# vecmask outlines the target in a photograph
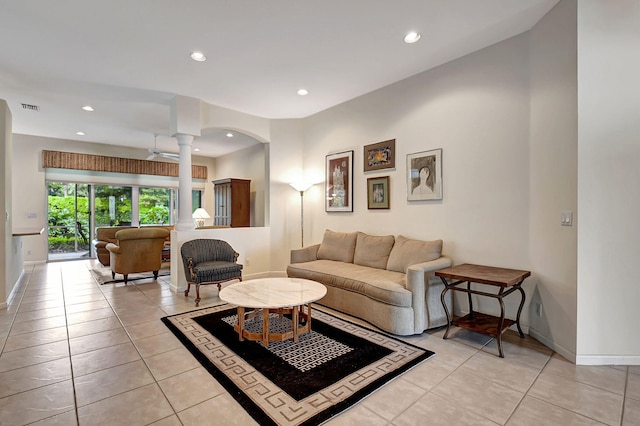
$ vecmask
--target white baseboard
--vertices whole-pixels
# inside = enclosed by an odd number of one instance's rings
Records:
[[[48,262],[45,260],[34,260],[30,261],[24,261],[23,264],[26,265],[32,265],[45,264]]]
[[[588,355],[580,355],[576,357],[576,364],[579,365],[640,365],[640,356],[618,356]]]

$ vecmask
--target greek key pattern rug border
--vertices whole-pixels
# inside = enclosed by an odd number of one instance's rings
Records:
[[[231,305],[223,304],[162,318],[162,320],[200,362],[228,391],[258,423],[278,425],[317,425],[343,411],[386,383],[434,354],[430,351],[404,342],[395,338],[350,322],[319,310],[315,309],[313,321],[321,321],[340,330],[350,333],[391,351],[388,355],[356,371],[352,372],[329,386],[298,401],[285,392],[198,324],[193,318],[235,308]]]

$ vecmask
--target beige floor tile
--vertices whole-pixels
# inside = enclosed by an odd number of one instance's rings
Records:
[[[110,308],[103,308],[94,310],[75,313],[67,314],[67,323],[70,325],[76,324],[103,318],[107,318],[115,316],[115,312]]]
[[[182,426],[182,424],[176,414],[171,416],[163,419],[156,422],[150,424],[150,426]]]
[[[434,388],[431,392],[446,399],[456,400],[458,404],[479,415],[500,424],[505,423],[524,395],[522,393],[498,384],[488,379],[462,371],[456,370],[442,382]]]
[[[155,335],[164,333],[168,330],[165,324],[161,321],[158,320],[154,320],[125,327],[127,332],[133,340],[138,340],[143,338],[150,337]]]
[[[13,321],[15,317],[15,314],[9,314],[4,310],[0,310],[0,326],[10,326]]]
[[[25,312],[43,309],[58,307],[64,307],[64,299],[57,299],[52,301],[40,302],[22,302],[18,308],[18,312]]]
[[[29,426],[78,426],[76,411],[74,409],[61,414],[56,415],[31,424]]]
[[[59,316],[40,319],[29,321],[14,323],[10,332],[10,335],[14,335],[48,329],[59,327],[66,326],[66,319],[64,315]]]
[[[0,372],[3,372],[41,363],[55,360],[69,356],[68,341],[60,341],[8,352],[3,352],[0,356]]]
[[[105,369],[135,361],[141,359],[139,354],[131,342],[111,346],[71,356],[74,374],[77,377],[96,372]]]
[[[110,317],[104,318],[71,325],[68,326],[69,337],[71,339],[105,331],[122,328],[122,325],[117,317],[114,316]]]
[[[540,372],[540,370],[522,365],[517,363],[510,362],[506,360],[484,352],[478,352],[461,365],[460,369],[469,373],[486,378],[496,383],[518,391],[522,393],[526,393]]]
[[[629,373],[636,374],[640,375],[640,366],[629,366],[628,369]]]
[[[78,414],[80,426],[89,425],[96,426],[131,425],[135,424],[146,425],[165,418],[174,414],[168,402],[160,390],[157,384],[153,383],[148,385],[78,408]]]
[[[541,370],[546,364],[554,352],[526,334],[524,338],[520,338],[516,332],[511,331],[507,331],[503,336],[502,346],[506,361],[521,364],[525,366],[535,368]],[[497,346],[497,341],[494,339],[481,350],[498,357],[499,353]]]
[[[160,386],[176,413],[222,394],[226,394],[225,390],[203,367],[199,367],[174,376],[158,382]]]
[[[201,365],[185,347],[180,347],[173,350],[145,358],[145,361],[157,381],[200,367]]]
[[[110,308],[108,301],[107,302],[101,294],[101,300],[99,300],[88,302],[70,305],[65,306],[66,311],[67,315],[72,314],[89,311],[95,310],[99,309]]]
[[[393,422],[393,425],[400,426],[411,426],[424,424],[435,425],[451,425],[462,426],[469,425],[480,426],[484,425],[489,426],[495,426],[495,423],[477,414],[473,413],[466,409],[464,405],[452,400],[446,399],[432,393],[428,393],[405,411],[400,414]]]
[[[614,393],[603,390],[586,384],[573,381],[560,376],[543,371],[534,384],[528,394],[533,397],[570,410],[596,420],[609,424],[619,424],[621,418],[623,397]]]
[[[139,360],[75,378],[75,384],[77,403],[79,407],[125,392],[145,386],[154,382],[153,378],[143,361]]]
[[[324,424],[328,426],[358,426],[362,425],[373,426],[382,426],[387,425],[387,421],[381,417],[380,417],[367,408],[361,405],[356,405],[341,413],[335,416]]]
[[[149,337],[136,340],[134,340],[134,343],[143,357],[144,358],[149,357],[178,348],[182,348],[183,346],[180,342],[172,333],[167,331],[167,332]]]
[[[631,398],[637,401],[640,401],[640,375],[632,374],[628,374],[627,380],[626,395],[629,398]]]
[[[0,373],[0,398],[6,397],[21,392],[60,382],[71,379],[71,368],[70,361],[67,357],[59,359],[29,366]]]
[[[129,342],[130,340],[124,329],[120,328],[106,331],[75,338],[68,340],[72,355],[76,355],[82,353],[92,351],[98,349],[121,344]]]
[[[390,421],[400,414],[416,401],[426,394],[426,390],[400,377],[382,387],[362,401],[362,405],[386,420]]]
[[[66,327],[58,327],[53,329],[41,330],[29,333],[20,334],[8,337],[4,348],[4,352],[7,352],[15,350],[22,349],[43,344],[50,343],[67,339],[67,331]]]
[[[573,364],[562,357],[556,354],[550,360],[543,371],[547,373],[552,373],[574,381],[580,382],[622,395],[624,394],[625,384],[627,374],[623,371],[607,366],[581,366]]]
[[[167,315],[164,311],[158,308],[153,308],[155,309],[151,310],[135,313],[124,315],[119,315],[120,321],[126,326],[138,324],[146,322],[153,320],[158,320]]]
[[[256,425],[258,424],[229,394],[223,394],[191,407],[177,414],[184,426],[202,426],[203,419],[215,419],[218,424],[227,426],[232,425],[243,426]]]
[[[568,410],[528,396],[526,396],[523,400],[507,423],[507,426],[526,426],[537,425],[579,426],[586,425],[602,425],[602,423]]]
[[[627,398],[625,401],[624,411],[623,415],[622,426],[636,426],[640,424],[640,401],[633,400]]]
[[[63,306],[55,307],[38,310],[29,311],[25,312],[18,312],[16,315],[16,322],[23,322],[46,318],[65,315],[65,310]]]
[[[5,398],[0,399],[0,424],[5,425],[21,425],[26,424],[50,417],[74,409],[74,403],[73,386],[70,380],[16,394]]]

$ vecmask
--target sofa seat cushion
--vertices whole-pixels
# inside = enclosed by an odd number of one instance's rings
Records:
[[[398,272],[372,268],[348,263],[326,260],[316,260],[308,262],[292,264],[288,266],[287,271],[288,276],[308,279],[319,282],[327,286],[337,287],[365,295],[375,300],[391,305],[403,307],[412,307],[412,293],[405,288],[406,275]]]

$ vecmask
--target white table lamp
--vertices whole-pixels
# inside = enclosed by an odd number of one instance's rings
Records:
[[[200,228],[204,226],[205,220],[210,218],[210,216],[204,208],[198,208],[193,212],[192,217],[195,221],[196,227]]]

